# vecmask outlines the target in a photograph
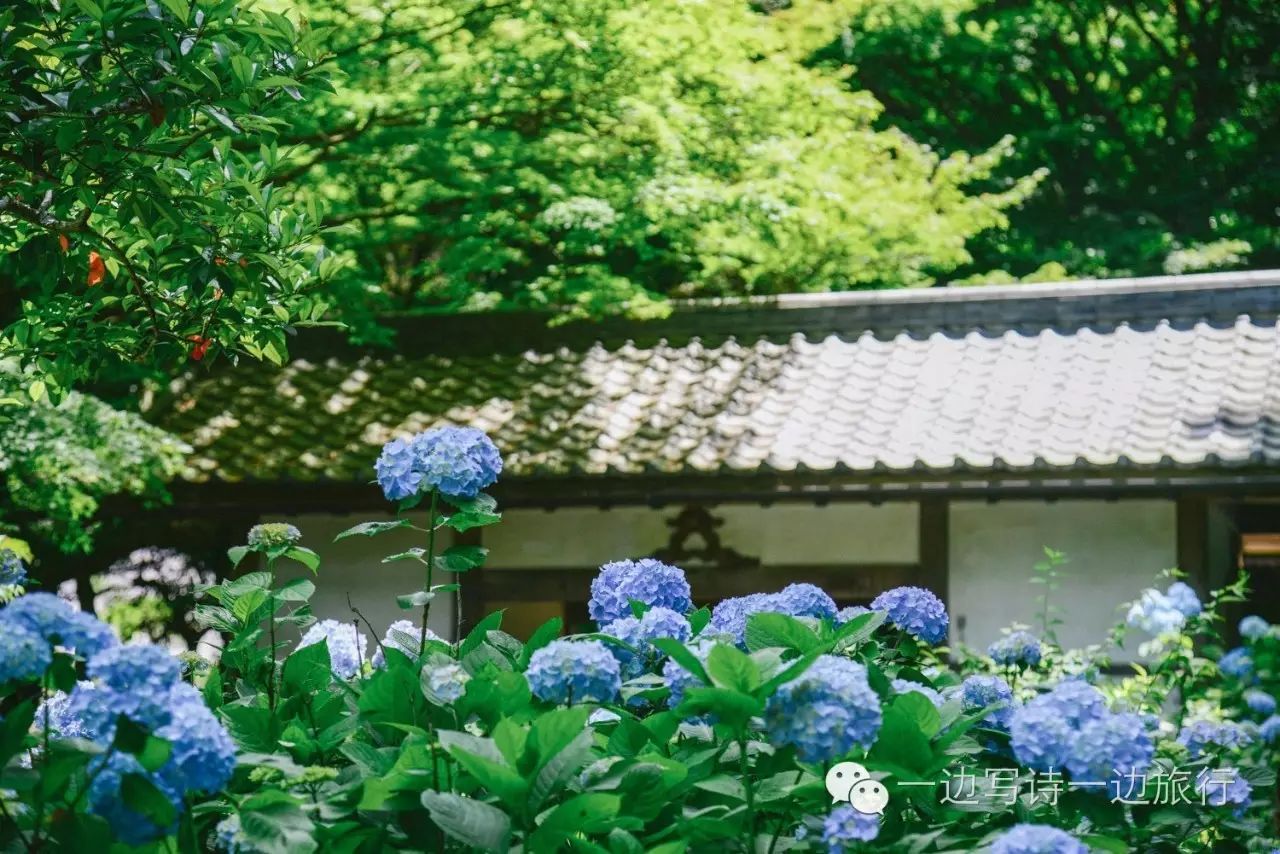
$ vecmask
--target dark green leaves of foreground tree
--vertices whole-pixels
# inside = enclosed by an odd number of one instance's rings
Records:
[[[0,355],[16,353],[27,373],[24,391],[33,399],[54,395],[103,367],[126,362],[165,364],[187,358],[200,360],[221,351],[282,360],[286,324],[318,318],[325,304],[309,292],[320,262],[315,251],[316,212],[283,204],[269,177],[277,158],[274,139],[281,109],[301,101],[316,82],[314,37],[281,14],[252,11],[228,0],[32,0],[8,5],[0,13],[0,338]]]

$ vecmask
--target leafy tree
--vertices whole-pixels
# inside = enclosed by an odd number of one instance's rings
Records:
[[[661,312],[665,298],[922,285],[968,259],[966,239],[1004,223],[1003,210],[1025,196],[1033,182],[1022,179],[989,193],[967,193],[969,183],[990,177],[1005,148],[998,138],[985,142],[973,157],[957,152],[943,158],[897,131],[873,129],[880,105],[843,85],[843,69],[806,68],[801,60],[836,31],[841,21],[828,3],[804,3],[792,17],[764,17],[740,2],[678,3],[445,0],[430,3],[302,0],[305,19],[326,28],[342,82],[335,94],[306,103],[281,142],[290,144],[291,188],[300,202],[326,204],[333,248],[349,262],[339,281],[348,320],[357,310],[476,309],[514,305],[547,307],[582,315]]]
[[[0,19],[0,199],[0,354],[16,353],[29,373],[25,389],[32,399],[55,395],[104,368],[127,363],[167,364],[221,350],[278,360],[283,357],[285,325],[318,318],[326,302],[312,291],[319,262],[315,251],[316,211],[286,206],[270,182],[281,107],[298,101],[317,83],[317,37],[280,14],[250,11],[232,0],[34,0],[5,6]]]
[[[72,391],[56,406],[47,399],[18,406],[0,406],[0,523],[22,522],[24,532],[64,551],[89,550],[96,525],[93,521],[103,498],[119,494],[150,497],[164,496],[164,484],[178,474],[187,448],[175,438],[131,413],[123,412],[94,397]],[[14,373],[0,364],[0,397]]]
[[[1273,192],[1280,180],[1275,140],[1280,137],[1280,82],[1273,71],[1280,60],[1280,9],[1265,0],[1221,3],[1201,0],[1074,0],[1064,3],[1041,0],[914,0],[908,3],[874,0],[851,15],[846,35],[815,55],[819,64],[856,65],[849,85],[870,90],[885,106],[880,125],[896,127],[943,152],[982,149],[1009,133],[1017,137],[1014,154],[998,167],[992,186],[1039,168],[1050,170],[1044,186],[1012,217],[1009,231],[979,234],[970,243],[975,259],[964,271],[1006,270],[1018,277],[1052,262],[1077,275],[1155,274],[1237,266],[1247,258],[1256,265],[1280,264],[1280,240]]]

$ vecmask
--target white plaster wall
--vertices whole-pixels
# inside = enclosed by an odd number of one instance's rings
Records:
[[[303,535],[302,544],[318,552],[322,558],[311,608],[317,619],[331,618],[349,622],[354,618],[350,605],[355,605],[381,636],[389,624],[399,619],[419,620],[420,612],[405,612],[396,605],[395,596],[423,589],[425,568],[415,561],[400,561],[383,565],[382,558],[416,546],[425,547],[425,535],[417,531],[398,529],[372,537],[356,536],[334,543],[335,535],[360,522],[393,519],[392,515],[363,517],[323,515],[302,515],[290,518],[273,517],[271,521],[287,521],[299,527]],[[439,596],[431,605],[429,627],[445,638],[452,634],[454,604],[452,594]],[[281,578],[311,576],[310,572],[290,561],[281,561]],[[457,579],[438,572],[432,583],[447,583]],[[447,533],[437,540],[437,548],[446,548],[450,541]],[[413,517],[415,524],[425,525],[424,513],[421,518]]]
[[[883,504],[779,505],[768,507],[744,504],[723,505],[712,508],[712,515],[725,521],[718,530],[725,545],[745,555],[761,558],[765,565],[856,563],[909,563],[917,560],[917,505],[908,502]],[[487,568],[592,567],[613,560],[645,556],[666,545],[671,531],[666,522],[680,512],[678,507],[609,509],[577,508],[552,511],[520,510],[505,512],[502,524],[484,529],[484,543],[490,550]]]
[[[1101,642],[1119,616],[1118,604],[1132,599],[1163,570],[1176,565],[1176,521],[1174,501],[1146,500],[1138,501],[1060,501],[1052,503],[1027,501],[953,502],[950,508],[950,609],[952,617],[952,639],[982,649],[1000,635],[1000,628],[1016,621],[1036,626],[1037,602],[1042,587],[1029,583],[1033,565],[1042,558],[1045,545],[1065,553],[1069,561],[1061,570],[1061,584],[1054,601],[1063,609],[1059,640],[1067,648]]]

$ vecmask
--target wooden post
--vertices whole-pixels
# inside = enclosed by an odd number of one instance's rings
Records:
[[[949,604],[949,502],[942,498],[924,498],[919,503],[918,542],[921,571],[920,584],[937,595],[945,604]]]
[[[1208,516],[1208,503],[1203,497],[1184,496],[1177,499],[1176,508],[1176,555],[1178,568],[1187,574],[1189,582],[1201,596],[1206,596],[1212,584],[1209,575],[1208,532],[1207,528]]]

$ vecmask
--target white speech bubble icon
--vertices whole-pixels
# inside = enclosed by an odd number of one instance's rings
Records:
[[[848,802],[851,788],[859,781],[869,779],[868,771],[858,763],[850,762],[841,762],[832,767],[827,773],[825,779],[826,787],[834,802]]]
[[[849,792],[849,802],[859,813],[881,815],[890,800],[886,788],[879,782],[868,779],[857,783]]]

